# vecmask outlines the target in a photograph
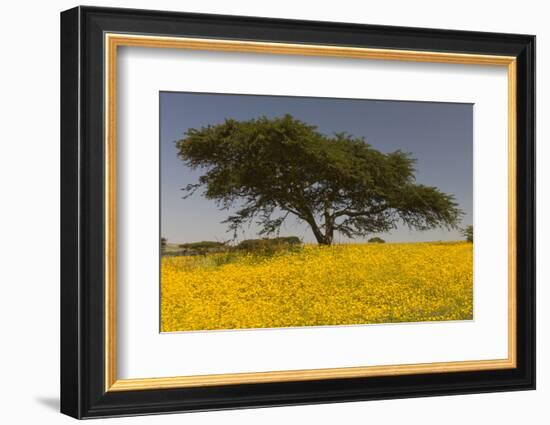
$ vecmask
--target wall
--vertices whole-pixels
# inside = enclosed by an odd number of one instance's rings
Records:
[[[0,324],[3,336],[0,353],[0,393],[2,422],[11,424],[24,423],[68,423],[72,420],[57,413],[58,377],[59,191],[59,11],[73,7],[75,2],[58,0],[47,2],[10,2],[3,5],[1,18],[2,48],[0,91],[2,114],[0,153],[0,178],[3,202],[0,210],[1,268]],[[538,192],[538,273],[538,391],[531,392],[491,394],[237,411],[120,419],[109,423],[168,423],[214,424],[298,423],[304,421],[319,423],[406,423],[438,424],[493,423],[510,424],[522,421],[535,424],[546,422],[550,415],[545,404],[550,398],[550,309],[544,306],[550,295],[547,283],[550,277],[548,238],[550,234],[549,224],[544,218],[550,216],[550,198],[544,184],[550,177],[550,169],[543,161],[549,158],[550,145],[543,142],[549,138],[550,125],[543,119],[550,114],[548,97],[550,66],[550,34],[544,2],[525,0],[521,2],[464,0],[460,2],[422,1],[362,2],[343,0],[337,2],[282,0],[267,2],[237,0],[139,1],[98,1],[97,5],[160,9],[366,23],[536,34],[538,46]]]

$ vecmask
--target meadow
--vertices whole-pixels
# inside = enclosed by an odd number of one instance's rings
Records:
[[[226,252],[192,256],[163,256],[161,262],[161,328],[162,332],[201,330],[343,325],[382,323],[464,320],[473,319],[473,244],[465,242],[434,242],[429,243],[344,244],[328,246],[306,245],[265,255],[252,252]]]

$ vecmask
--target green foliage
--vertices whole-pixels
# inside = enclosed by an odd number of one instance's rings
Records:
[[[450,228],[455,227],[462,213],[458,208],[453,195],[442,193],[437,188],[416,183],[414,175],[414,161],[409,154],[399,150],[389,153],[383,153],[371,147],[364,138],[355,138],[345,133],[329,137],[318,132],[316,127],[298,120],[287,114],[283,117],[270,119],[265,117],[244,121],[227,119],[224,123],[187,131],[184,138],[176,142],[178,156],[191,168],[203,171],[197,183],[187,185],[184,189],[189,196],[201,187],[205,197],[216,201],[221,209],[239,208],[225,220],[234,234],[245,224],[254,221],[261,226],[261,235],[275,234],[287,218],[293,216],[309,225],[319,244],[331,244],[336,231],[350,238],[392,230],[401,222],[420,231],[440,226]]]
[[[462,229],[461,228],[461,232],[464,237],[465,237],[467,242],[472,242],[473,244],[473,225],[469,225]]]
[[[259,255],[272,255],[278,252],[296,250],[301,248],[301,241],[298,237],[292,236],[290,237],[264,238],[260,239],[252,239],[244,240],[237,245],[237,250],[242,250]]]
[[[218,248],[222,248],[225,244],[220,242],[214,241],[199,241],[201,242],[196,242],[180,244],[179,245],[180,248],[197,249],[205,249]]]
[[[259,247],[271,245],[294,245],[301,244],[301,240],[297,237],[293,236],[291,237],[263,238],[261,239],[250,239],[244,240],[237,245],[238,249],[250,250],[254,250]]]
[[[369,241],[367,242],[372,243],[385,243],[385,240],[379,237],[374,237],[367,240]]]

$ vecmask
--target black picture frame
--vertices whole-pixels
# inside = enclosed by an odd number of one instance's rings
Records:
[[[504,34],[321,22],[91,7],[77,7],[61,13],[61,353],[61,412],[76,418],[83,418],[305,404],[535,389],[535,37],[530,35]],[[105,182],[104,145],[104,36],[106,32],[145,34],[322,45],[513,56],[517,58],[517,336],[517,368],[510,369],[286,382],[109,392],[105,391],[104,258],[104,192]]]

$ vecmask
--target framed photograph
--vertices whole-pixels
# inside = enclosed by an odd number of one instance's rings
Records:
[[[121,9],[78,7],[61,13],[61,159],[62,165],[61,412],[80,418],[535,389],[535,281],[534,36]]]

